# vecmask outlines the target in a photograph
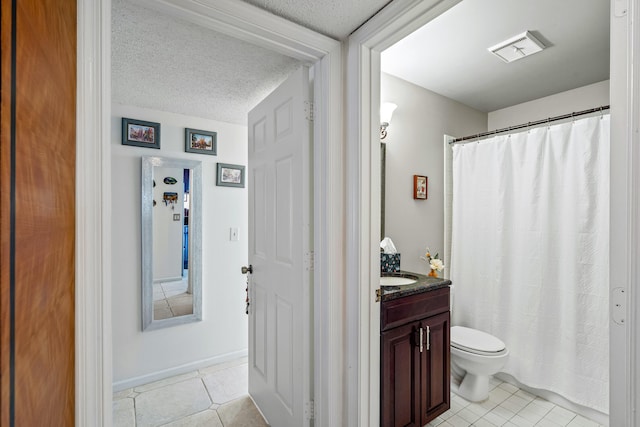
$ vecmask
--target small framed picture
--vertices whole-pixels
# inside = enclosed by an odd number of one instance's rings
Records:
[[[213,155],[217,155],[217,133],[215,132],[200,130],[185,128],[185,152]]]
[[[150,148],[160,149],[160,123],[139,120],[122,117],[122,145],[126,145]]]
[[[223,186],[236,187],[245,188],[245,166],[239,165],[227,164],[221,163],[217,163],[217,179],[216,186]]]
[[[413,198],[417,200],[427,200],[427,195],[428,179],[426,176],[414,175],[414,193]]]

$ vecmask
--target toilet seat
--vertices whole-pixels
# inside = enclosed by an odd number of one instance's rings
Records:
[[[450,332],[451,346],[463,351],[480,355],[493,356],[497,356],[506,352],[506,346],[501,340],[494,336],[485,332],[474,329],[461,326],[452,326]]]

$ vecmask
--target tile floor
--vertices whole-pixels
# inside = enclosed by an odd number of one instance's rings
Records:
[[[520,389],[508,383],[492,378],[489,399],[480,403],[472,403],[452,393],[451,406],[450,410],[426,425],[430,427],[467,427],[471,426],[484,427],[529,427],[533,426],[548,427],[599,427],[599,424],[584,417]]]
[[[153,288],[154,314],[154,320],[164,319],[193,313],[193,299],[192,294],[186,293],[189,279],[185,278],[183,280],[163,283],[154,283]]]
[[[229,363],[218,365],[115,393],[113,405],[113,426],[119,427],[168,426],[176,427],[199,426],[226,427],[269,427],[266,423],[247,394],[247,359],[243,358]],[[480,403],[472,403],[452,393],[451,409],[427,425],[429,427],[560,427],[601,427],[598,423],[496,379],[492,379],[489,399]]]
[[[217,365],[115,393],[113,399],[113,427],[169,426],[174,427],[200,426],[223,427],[269,427],[247,394],[248,375],[247,366],[247,359],[243,358],[233,362]]]

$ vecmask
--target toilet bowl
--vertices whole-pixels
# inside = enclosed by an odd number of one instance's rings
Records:
[[[509,352],[504,343],[499,339],[485,332],[461,326],[452,326],[451,331],[451,350],[452,376],[461,379],[457,394],[469,401],[476,402],[487,400],[489,392],[489,378],[501,370],[507,360]]]

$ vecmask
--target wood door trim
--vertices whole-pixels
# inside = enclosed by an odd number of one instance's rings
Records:
[[[7,308],[9,312],[9,352],[8,361],[2,361],[8,364],[9,376],[8,392],[9,396],[8,409],[8,415],[1,417],[7,420],[10,426],[15,425],[15,257],[16,179],[15,167],[16,163],[16,106],[17,84],[16,78],[17,62],[17,0],[12,0],[10,8],[10,65],[9,69],[10,77],[9,132],[9,213],[9,225],[6,231],[9,237],[9,246],[8,255],[2,263],[8,262],[9,299]],[[1,11],[6,13],[6,8]]]
[[[10,228],[9,232],[10,240],[9,258],[10,268],[10,276],[9,280],[10,292],[10,354],[9,358],[10,380],[10,397],[9,422],[12,427],[15,423],[15,307],[15,246],[16,192],[16,130],[17,92],[17,0],[12,0],[11,23],[11,107],[10,130],[11,128],[10,155]]]
[[[74,0],[14,0],[2,3],[0,11],[2,49],[0,123],[0,186],[3,197],[0,206],[0,420],[2,426],[34,425],[48,419],[60,425],[72,425],[74,412],[75,219],[75,209],[76,7]]]

